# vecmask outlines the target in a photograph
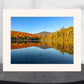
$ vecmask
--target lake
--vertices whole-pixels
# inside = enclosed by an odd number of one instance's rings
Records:
[[[11,64],[73,64],[73,57],[74,59],[73,54],[73,42],[68,41],[64,42],[66,41],[12,41],[11,44]]]

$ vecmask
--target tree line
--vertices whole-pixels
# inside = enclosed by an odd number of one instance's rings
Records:
[[[64,28],[64,27],[60,29],[60,30],[47,35],[43,35],[43,36],[40,35],[27,33],[15,31],[11,31],[11,41],[17,41],[15,40],[19,41],[23,41],[28,40],[26,41],[31,40],[39,40],[46,41],[44,40],[51,41],[73,41],[73,26],[68,27],[70,28]]]
[[[50,41],[48,40],[61,41],[73,41],[73,26],[68,27],[70,28],[64,28],[64,27],[60,29],[60,30],[55,32],[48,35],[44,35],[41,40],[46,40]]]

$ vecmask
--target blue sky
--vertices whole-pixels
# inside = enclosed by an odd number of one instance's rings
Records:
[[[37,33],[44,31],[50,32],[54,32],[61,29],[63,26],[66,28],[70,27],[68,26],[73,26],[74,25],[73,22],[74,22],[73,19],[75,18],[71,17],[11,17],[11,30],[16,31],[26,32],[34,34]]]

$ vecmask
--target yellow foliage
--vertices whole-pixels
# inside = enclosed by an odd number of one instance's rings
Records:
[[[60,30],[50,34],[51,35],[45,35],[40,39],[43,40],[50,40],[54,41],[52,40],[57,41],[73,41],[73,27],[71,25],[70,27],[65,29],[64,27]]]

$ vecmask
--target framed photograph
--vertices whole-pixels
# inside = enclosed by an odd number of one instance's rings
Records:
[[[35,9],[30,10],[22,9],[4,9],[3,12],[3,71],[81,71],[81,10],[79,9],[52,9],[47,9],[43,10]]]

